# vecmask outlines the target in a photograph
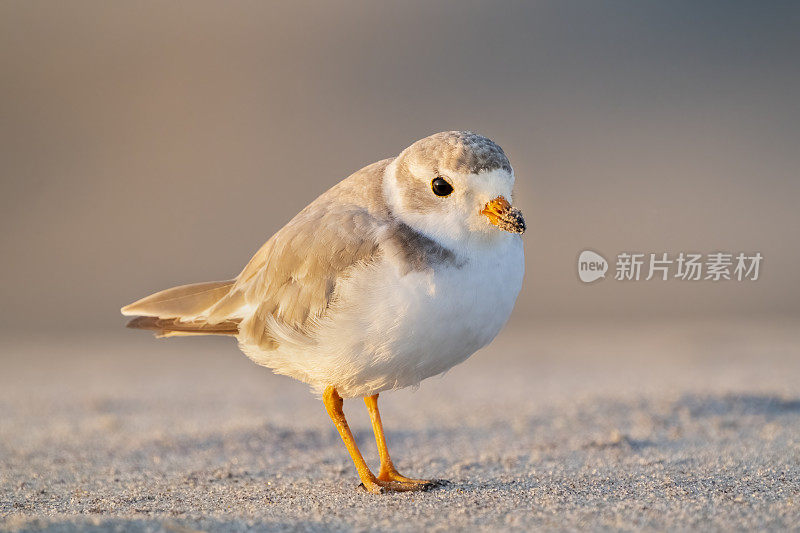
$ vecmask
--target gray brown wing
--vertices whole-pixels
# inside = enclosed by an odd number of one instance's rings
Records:
[[[261,345],[275,343],[268,330],[269,317],[299,333],[305,333],[316,320],[322,317],[330,305],[337,282],[357,265],[372,262],[379,252],[377,235],[383,224],[365,208],[353,205],[343,206],[337,202],[321,198],[309,206],[269,240],[255,255],[237,278],[229,293],[209,311],[208,323],[221,322],[237,316],[244,319],[240,328],[240,340]]]
[[[239,275],[229,293],[208,311],[207,321],[211,324],[240,319],[239,340],[267,347],[274,347],[277,341],[269,335],[270,323],[276,324],[286,332],[304,335],[317,320],[323,317],[334,299],[337,284],[358,266],[372,262],[384,253],[393,257],[403,272],[428,268],[435,263],[445,262],[455,264],[455,255],[395,220],[386,207],[382,192],[383,171],[391,160],[387,159],[363,168],[325,193],[302,211],[259,250]]]

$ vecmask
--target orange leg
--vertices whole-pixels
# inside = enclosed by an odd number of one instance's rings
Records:
[[[329,386],[323,393],[323,399],[327,412],[336,426],[339,433],[352,458],[363,486],[367,491],[376,494],[382,493],[386,491],[404,491],[419,490],[419,486],[415,484],[405,483],[389,480],[377,479],[370,470],[358,448],[342,409],[343,401],[333,386]]]
[[[377,478],[380,481],[390,481],[413,485],[418,490],[422,490],[432,487],[438,483],[434,481],[408,478],[398,473],[390,457],[387,446],[381,419],[377,403],[378,401],[378,394],[364,398],[372,423],[378,449],[380,460],[380,469]]]

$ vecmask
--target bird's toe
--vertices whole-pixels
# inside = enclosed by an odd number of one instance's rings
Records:
[[[381,484],[377,483],[370,483],[368,487],[363,481],[358,487],[362,489],[367,492],[374,494],[383,494],[387,492],[387,488]]]

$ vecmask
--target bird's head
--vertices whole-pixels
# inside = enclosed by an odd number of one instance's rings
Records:
[[[525,231],[525,222],[520,211],[511,206],[514,172],[503,150],[491,140],[471,132],[451,131],[434,134],[416,142],[402,152],[388,167],[384,185],[384,194],[393,214],[407,225],[446,246],[457,248],[479,243],[491,243],[503,239],[516,238]]]

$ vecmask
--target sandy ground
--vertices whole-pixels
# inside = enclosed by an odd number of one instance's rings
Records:
[[[158,342],[142,332],[122,330],[107,338],[5,339],[0,346],[0,529],[65,531],[84,529],[139,531],[234,530],[379,530],[677,529],[796,529],[800,523],[800,332],[793,321],[712,323],[514,324],[491,346],[441,378],[428,379],[419,390],[382,394],[382,406],[390,448],[403,474],[450,479],[450,485],[424,493],[375,496],[360,491],[353,467],[321,404],[301,384],[254,366],[226,339],[176,339]],[[368,462],[376,464],[376,453],[362,401],[350,401],[344,405]]]

